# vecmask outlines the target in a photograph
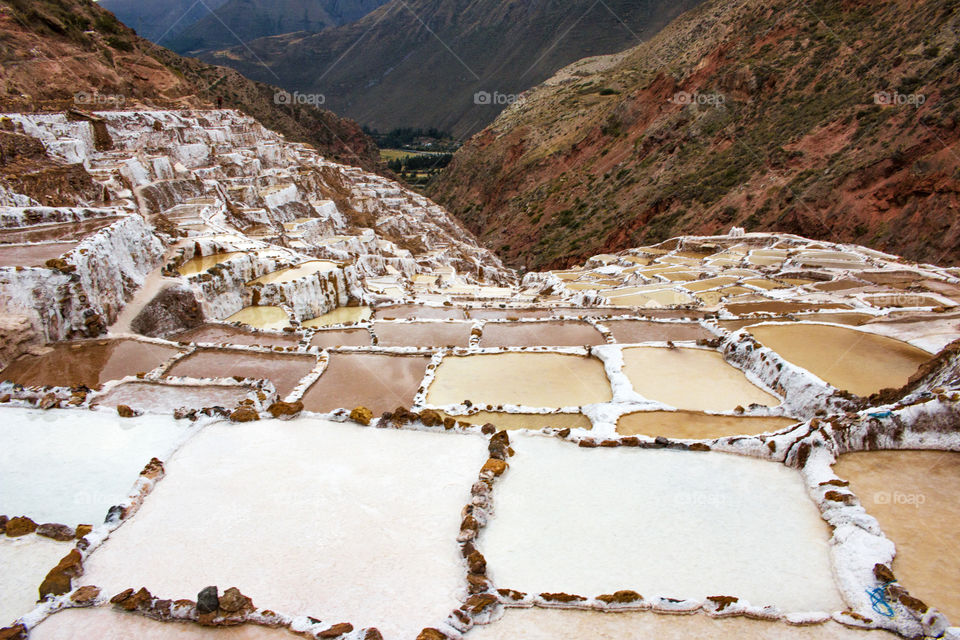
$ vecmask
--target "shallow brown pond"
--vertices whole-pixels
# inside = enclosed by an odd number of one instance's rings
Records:
[[[152,370],[176,354],[178,350],[171,347],[130,340],[101,340],[54,344],[50,346],[50,351],[40,356],[25,355],[9,365],[0,375],[2,379],[29,386],[39,385],[56,386],[84,386],[95,388],[108,381]]]
[[[500,412],[481,411],[475,414],[464,416],[451,416],[459,422],[465,422],[476,425],[493,424],[499,429],[513,430],[524,429],[538,430],[545,428],[572,428],[592,429],[592,423],[588,417],[580,413],[570,414],[535,414],[525,413],[515,414]]]
[[[709,439],[740,435],[750,435],[778,431],[797,422],[793,419],[777,417],[755,417],[721,416],[689,411],[665,412],[641,412],[624,415],[620,418],[616,430],[623,435],[645,435],[653,437],[660,436],[679,439]]]
[[[299,336],[291,334],[287,335],[260,333],[246,330],[228,325],[207,324],[196,328],[182,332],[170,337],[171,340],[177,341],[199,343],[274,346],[295,346],[299,341]]]
[[[557,321],[553,322],[490,323],[484,325],[480,346],[487,347],[552,346],[587,346],[604,344],[603,336],[589,323],[577,321]]]
[[[794,313],[804,311],[814,311],[828,309],[849,309],[849,306],[841,303],[823,303],[819,304],[796,302],[773,301],[763,302],[733,303],[725,305],[726,309],[732,313],[738,315],[744,315],[754,313],[770,313],[781,314]]]
[[[79,242],[59,242],[36,245],[0,245],[0,267],[22,266],[43,267],[48,260],[60,257],[75,248]]]
[[[409,304],[411,305],[399,305],[377,308],[374,313],[376,319],[384,320],[393,319],[456,319],[461,320],[466,319],[466,313],[464,309],[457,307],[433,307],[422,305]]]
[[[358,406],[365,406],[377,415],[400,407],[409,408],[421,384],[430,358],[418,356],[393,356],[378,354],[351,354],[335,353],[330,355],[330,362],[322,375],[308,390],[302,399],[307,410],[319,412],[328,412],[340,408],[352,409]]]
[[[210,378],[224,378],[235,377],[271,380],[281,398],[290,393],[296,386],[316,365],[316,358],[312,356],[263,353],[253,353],[235,350],[219,349],[201,349],[176,363],[165,375],[173,377]]]
[[[27,227],[0,230],[0,242],[9,243],[21,243],[54,241],[81,240],[85,237],[111,224],[120,218],[114,217],[99,218],[70,223],[62,223],[39,225]]]
[[[322,348],[330,348],[348,346],[371,346],[372,339],[370,333],[366,328],[360,329],[332,330],[321,331],[314,335],[311,341],[311,346]]]
[[[610,330],[618,343],[631,343],[677,341],[685,341],[714,338],[713,334],[705,329],[699,323],[662,323],[637,320],[611,320],[603,323]]]
[[[374,331],[379,341],[379,346],[390,347],[410,346],[421,347],[468,346],[471,335],[472,324],[467,322],[457,323],[438,323],[434,322],[408,323],[378,321],[374,325]]]

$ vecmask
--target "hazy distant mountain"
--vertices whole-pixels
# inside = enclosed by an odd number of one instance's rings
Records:
[[[216,10],[228,0],[204,0],[203,4],[195,0],[100,0],[99,4],[113,13],[126,25],[136,30],[138,35],[154,42],[161,40],[160,44],[167,44],[170,39],[199,20],[209,15],[211,10]]]
[[[277,83],[292,91],[323,94],[327,108],[382,130],[400,126],[437,127],[462,135],[474,132],[493,120],[513,95],[538,84],[561,67],[583,57],[620,51],[654,34],[682,11],[698,4],[698,0],[454,0],[392,0],[360,20],[311,35],[297,33],[262,39],[204,56],[204,60],[235,67],[250,78]],[[294,21],[303,15],[294,11],[289,18]]]
[[[384,4],[385,0],[228,0],[212,13],[208,13],[181,32],[165,45],[181,53],[190,53],[212,49],[236,46],[258,38],[297,32],[311,33],[357,20]]]

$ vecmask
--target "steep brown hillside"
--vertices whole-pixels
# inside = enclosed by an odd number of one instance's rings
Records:
[[[960,0],[817,1],[796,3],[785,0],[713,0],[679,18],[653,40],[614,58],[589,60],[570,66],[530,93],[464,146],[429,194],[448,207],[509,262],[533,268],[577,262],[587,255],[661,240],[681,233],[713,233],[737,225],[752,230],[775,230],[887,249],[917,260],[960,262],[960,149],[957,144],[960,94]]]
[[[274,99],[278,89],[246,79],[235,71],[185,58],[140,38],[105,10],[89,0],[0,0],[0,110],[11,111],[62,110],[73,107],[88,110],[148,107],[211,108],[221,96],[225,107],[237,108],[292,139],[310,143],[330,159],[372,170],[383,169],[375,145],[354,122],[308,105],[279,106]]]

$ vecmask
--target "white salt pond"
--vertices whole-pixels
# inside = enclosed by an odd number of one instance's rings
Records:
[[[592,357],[551,353],[511,353],[443,357],[428,393],[427,402],[434,405],[458,404],[468,399],[476,405],[494,405],[510,404],[534,407],[549,407],[554,408],[606,402],[612,400],[612,393],[602,362]]]
[[[495,488],[496,515],[481,534],[479,547],[487,559],[489,576],[499,588],[509,588],[529,593],[562,592],[589,597],[631,588],[649,598],[656,596],[701,600],[714,595],[733,595],[754,605],[775,605],[788,612],[839,611],[845,607],[833,581],[828,549],[829,531],[796,472],[778,463],[727,454],[620,448],[582,449],[557,439],[517,434],[511,438],[516,455]]]
[[[377,626],[387,638],[413,638],[425,627],[439,624],[459,605],[465,570],[456,541],[462,507],[470,501],[470,489],[487,457],[486,440],[481,437],[374,429],[307,418],[284,421],[267,420],[237,425],[218,423],[205,428],[166,464],[167,474],[134,517],[116,532],[85,564],[84,584],[95,584],[114,594],[130,585],[142,585],[164,598],[193,598],[205,585],[236,586],[257,605],[285,613],[310,615],[329,622],[350,622],[357,628]],[[183,549],[190,549],[189,562],[184,562]]]
[[[715,619],[704,614],[688,615],[665,615],[646,612],[627,612],[609,613],[586,611],[531,608],[508,610],[502,619],[489,625],[476,627],[465,636],[469,640],[622,640],[656,639],[663,640],[890,640],[896,637],[883,631],[871,631],[849,628],[833,622],[808,626],[792,626],[785,623],[756,620],[739,617]]]
[[[0,627],[6,626],[35,608],[38,597],[38,588],[46,576],[73,547],[70,543],[58,542],[33,534],[29,534],[15,538],[0,537],[0,607]]]
[[[630,380],[636,392],[649,399],[659,401],[679,409],[698,411],[727,411],[754,403],[766,406],[775,406],[781,403],[778,399],[750,382],[742,371],[725,362],[720,354],[712,350],[685,348],[672,349],[661,347],[631,347],[623,350],[624,372]]]
[[[295,640],[303,637],[284,630],[249,624],[240,626],[211,628],[192,623],[168,622],[159,622],[138,614],[124,612],[108,607],[63,610],[48,618],[30,632],[30,640],[73,640],[80,637],[102,640]]]
[[[0,512],[9,516],[26,515],[38,523],[51,522],[69,525],[102,523],[110,507],[125,499],[143,468],[152,458],[165,456],[187,432],[187,427],[169,417],[145,416],[135,419],[120,418],[115,411],[55,410],[45,411],[15,408],[1,408],[0,416]]]
[[[216,406],[228,408],[234,408],[254,391],[254,387],[235,385],[206,385],[202,386],[182,385],[168,385],[144,382],[122,383],[107,392],[96,397],[93,402],[105,407],[114,408],[118,405],[126,405],[139,410],[154,413],[170,413],[179,408],[199,409]]]

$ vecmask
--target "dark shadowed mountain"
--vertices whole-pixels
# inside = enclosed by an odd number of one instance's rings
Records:
[[[544,80],[559,68],[585,56],[613,53],[651,36],[684,10],[698,4],[700,0],[611,0],[605,3],[594,0],[393,0],[358,21],[314,34],[297,33],[261,39],[203,56],[205,60],[234,67],[253,79],[279,84],[292,91],[325,96],[325,107],[381,130],[402,126],[436,127],[464,137],[490,123],[514,96]]]
[[[139,35],[153,42],[168,40],[225,3],[228,0],[204,0],[203,4],[196,0],[100,0],[99,4],[113,13],[126,25],[136,30]]]

